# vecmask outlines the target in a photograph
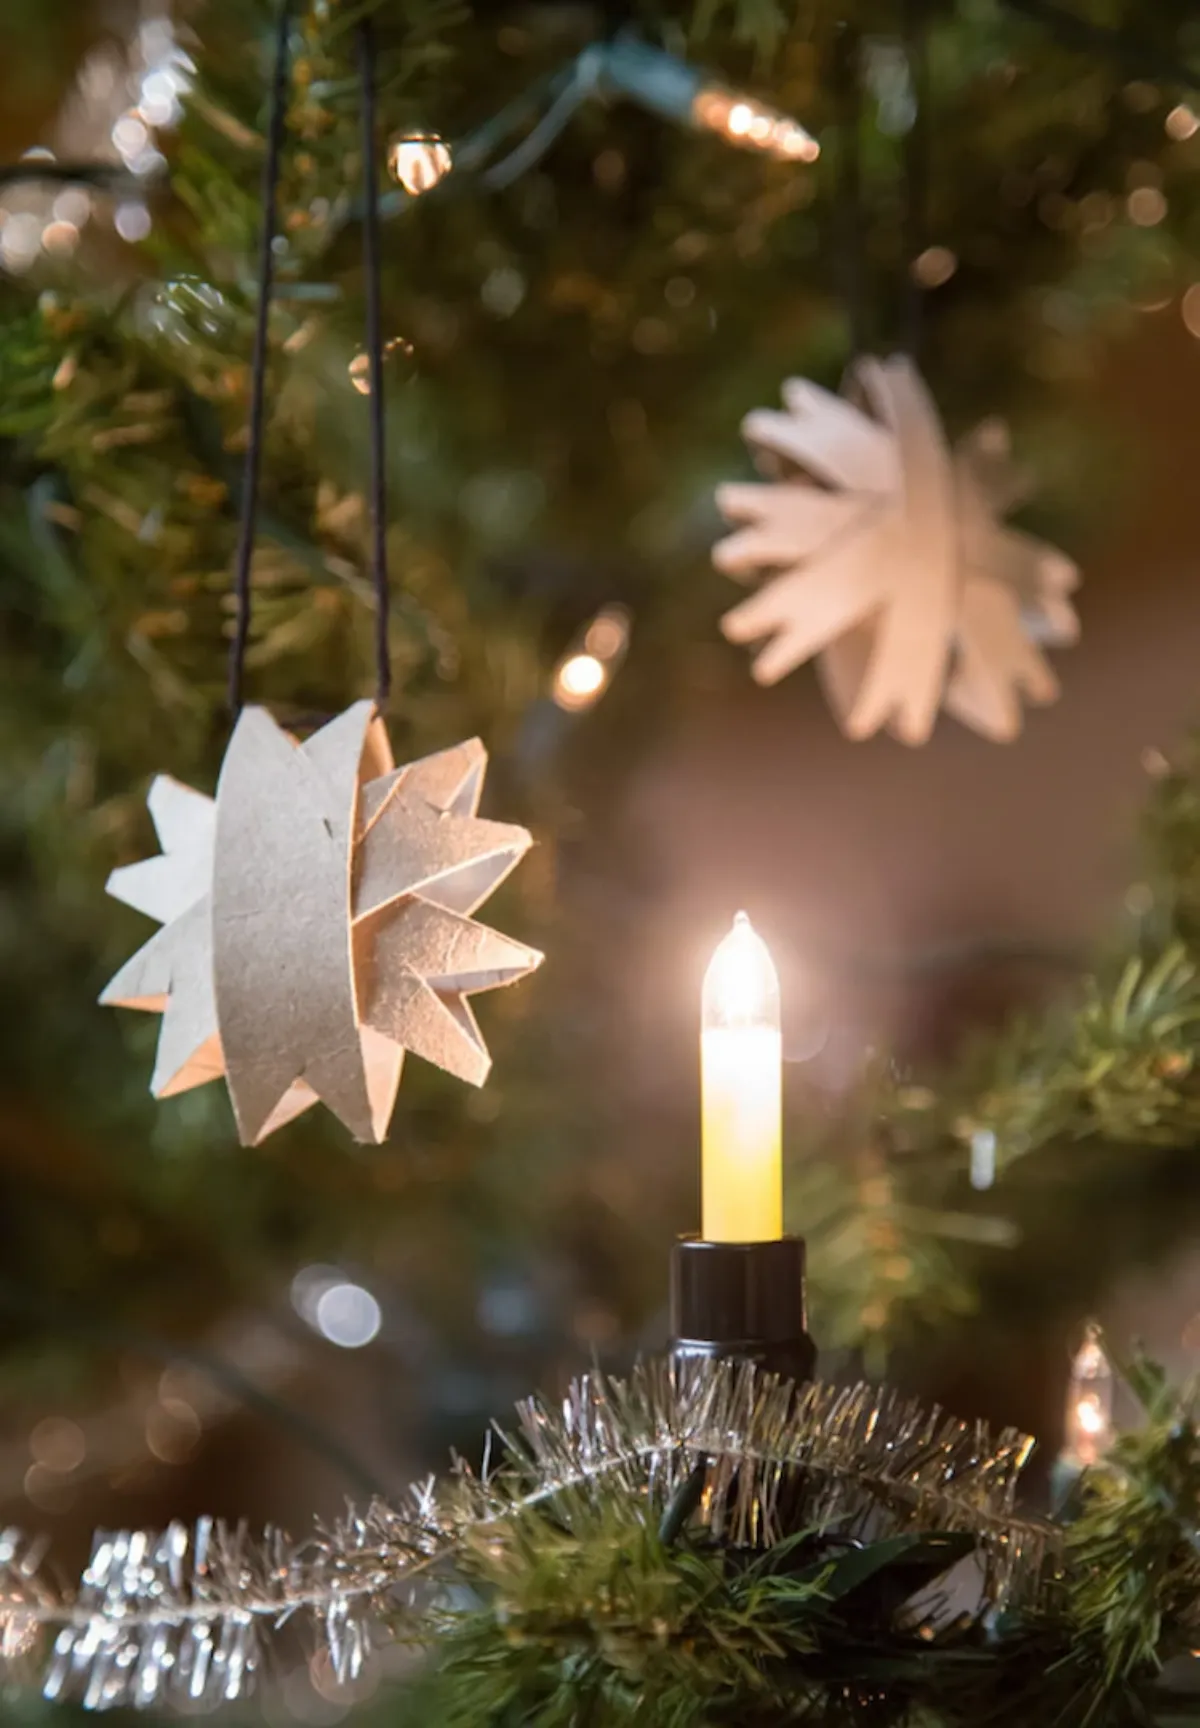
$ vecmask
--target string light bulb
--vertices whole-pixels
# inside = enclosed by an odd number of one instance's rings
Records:
[[[1060,1462],[1078,1471],[1093,1466],[1106,1454],[1114,1438],[1113,1412],[1114,1392],[1114,1374],[1103,1348],[1099,1328],[1089,1324],[1083,1343],[1073,1359],[1067,1399],[1064,1439]]]
[[[559,708],[569,713],[579,713],[594,706],[608,688],[627,651],[630,633],[630,614],[625,607],[615,604],[604,607],[591,621],[562,657],[554,672],[551,689],[552,699]]]
[[[569,710],[589,707],[601,693],[606,682],[604,665],[595,656],[588,653],[573,654],[562,663],[557,672],[555,683],[555,697],[559,705]]]
[[[819,155],[819,144],[797,120],[773,108],[747,93],[726,86],[702,71],[628,34],[604,46],[595,70],[596,87],[622,95],[654,113],[714,133],[733,146],[756,151],[784,161],[813,163]]]
[[[364,352],[360,352],[353,356],[348,365],[348,373],[352,386],[359,394],[366,395],[370,394],[370,357]]]
[[[1192,108],[1186,104],[1177,104],[1168,114],[1164,123],[1164,128],[1167,134],[1173,141],[1182,142],[1192,138],[1200,127],[1200,121]]]
[[[709,85],[698,91],[692,103],[691,118],[697,127],[717,133],[729,143],[739,147],[758,150],[778,160],[812,163],[819,157],[819,144],[798,121],[748,96],[717,85]]]
[[[399,134],[389,142],[387,153],[388,168],[392,176],[410,196],[417,197],[431,190],[451,171],[453,160],[450,146],[436,133]]]

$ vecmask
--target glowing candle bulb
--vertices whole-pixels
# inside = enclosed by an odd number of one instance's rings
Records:
[[[702,1238],[713,1242],[763,1242],[782,1237],[781,1080],[782,1063],[779,986],[771,955],[743,912],[738,913],[731,931],[717,947],[704,980],[702,998],[701,1064],[702,1072]]]
[[[1113,1418],[1114,1376],[1103,1348],[1098,1328],[1089,1327],[1083,1344],[1073,1359],[1067,1405],[1063,1448],[1060,1457],[1063,1463],[1077,1470],[1096,1464],[1108,1450],[1114,1438]]]

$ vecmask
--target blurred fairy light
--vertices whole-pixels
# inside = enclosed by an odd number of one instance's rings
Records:
[[[584,52],[577,75],[581,88],[623,95],[653,113],[717,134],[727,143],[786,161],[812,163],[819,155],[819,144],[799,122],[743,91],[735,90],[674,56],[628,35]]]
[[[880,132],[889,137],[902,137],[911,131],[917,116],[917,100],[907,53],[903,44],[890,40],[874,38],[864,42],[864,68],[866,82],[876,103],[876,123]]]
[[[353,1349],[364,1347],[378,1337],[382,1324],[382,1310],[376,1298],[364,1287],[352,1281],[338,1268],[322,1265],[304,1267],[292,1280],[291,1293],[292,1307],[312,1330],[340,1348]]]
[[[328,1341],[343,1348],[361,1348],[373,1341],[381,1329],[382,1313],[379,1304],[372,1294],[362,1286],[346,1282],[334,1285],[322,1294],[316,1305],[317,1328]]]
[[[359,351],[350,360],[347,370],[351,384],[358,393],[365,396],[371,394],[370,360],[367,352]],[[413,343],[404,337],[395,337],[385,343],[383,349],[384,363],[396,356],[410,358],[415,352]],[[304,344],[300,342],[293,342],[292,352]]]
[[[137,1482],[152,1460],[180,1465],[193,1455],[206,1431],[230,1419],[243,1407],[240,1395],[205,1368],[186,1362],[173,1362],[156,1377],[144,1375],[128,1362],[128,1391],[111,1404],[78,1417],[48,1416],[32,1426],[25,1446],[0,1447],[0,1498],[13,1500],[22,1492],[37,1509],[54,1515],[67,1511],[87,1485],[103,1478],[114,1485]],[[233,1314],[207,1341],[214,1355],[234,1374],[233,1382],[253,1385],[265,1393],[283,1387],[304,1369],[303,1350],[276,1325],[257,1315]],[[0,1530],[0,1569],[4,1564],[4,1531]],[[3,1641],[3,1604],[0,1600],[0,1645]]]
[[[78,243],[80,238],[80,232],[76,225],[65,221],[55,220],[46,225],[40,234],[41,246],[51,256],[69,255]]]
[[[292,1307],[299,1317],[315,1329],[316,1323],[316,1303],[325,1290],[344,1280],[344,1275],[339,1268],[327,1265],[315,1264],[301,1268],[292,1279],[290,1294]]]
[[[35,1425],[29,1436],[29,1450],[33,1461],[24,1474],[23,1487],[27,1500],[41,1511],[54,1513],[68,1510],[76,1495],[71,1475],[83,1464],[87,1451],[86,1438],[79,1424],[64,1418],[46,1418]]]
[[[629,638],[629,614],[626,608],[619,606],[611,606],[604,609],[595,617],[585,632],[584,642],[587,650],[606,663],[616,661],[626,650]]]
[[[186,1462],[196,1450],[201,1438],[202,1426],[200,1419],[192,1405],[182,1398],[164,1397],[147,1411],[145,1419],[145,1439],[147,1450],[161,1462],[176,1465]]]
[[[359,352],[349,361],[348,370],[350,380],[355,390],[362,395],[370,395],[370,357],[364,352]]]
[[[79,228],[87,221],[91,210],[91,198],[87,191],[80,187],[67,187],[55,197],[51,208],[53,216],[57,220],[70,223]]]
[[[605,692],[625,657],[629,642],[631,619],[627,608],[614,604],[603,608],[561,658],[555,671],[552,684],[552,698],[557,706],[567,712],[581,712],[593,706]]]
[[[1161,190],[1155,186],[1144,185],[1137,187],[1129,193],[1125,204],[1130,219],[1135,225],[1144,227],[1155,226],[1163,220],[1167,212],[1167,201]]]
[[[388,168],[392,176],[410,196],[416,197],[431,190],[450,172],[453,165],[452,151],[448,143],[435,133],[412,133],[394,137],[389,143],[387,153]]]
[[[128,200],[120,203],[114,212],[113,221],[114,229],[121,238],[132,244],[147,238],[151,228],[151,220],[148,208],[142,200]]]
[[[53,146],[39,145],[25,152],[23,160],[117,162],[132,175],[144,180],[164,170],[166,163],[155,136],[178,122],[196,67],[181,44],[162,0],[144,0],[141,17],[123,52],[107,39],[89,53],[56,122]],[[94,211],[97,195],[86,186],[53,187],[49,182],[15,182],[0,201],[0,268],[14,275],[29,270],[41,256],[62,258],[74,252]],[[134,244],[150,232],[150,212],[141,200],[124,200],[113,209],[113,225],[119,237]]]
[[[698,91],[692,103],[691,115],[695,126],[718,133],[728,142],[736,146],[760,150],[776,159],[812,163],[819,157],[819,144],[799,122],[763,104],[719,86],[710,86]]]
[[[912,261],[911,272],[915,280],[924,288],[937,288],[949,281],[959,267],[956,253],[944,246],[930,246],[924,250]]]
[[[590,44],[551,81],[552,99],[523,138],[499,161],[492,161],[483,173],[484,183],[496,190],[510,185],[539,161],[578,111],[594,98],[623,98],[662,118],[719,136],[725,143],[792,163],[813,163],[819,155],[819,143],[798,120],[744,91],[731,88],[678,57],[622,31],[614,41]],[[386,147],[391,178],[413,199],[434,190],[455,167],[476,171],[482,170],[503,136],[524,125],[529,103],[514,105],[455,147],[434,131],[396,133]],[[596,160],[597,182],[612,191],[624,178],[624,161],[617,152],[603,150]]]
[[[166,129],[176,124],[181,114],[181,98],[188,86],[188,78],[177,57],[169,67],[152,70],[143,80],[138,109],[145,121],[155,129]]]
[[[134,110],[121,115],[112,127],[111,141],[128,167],[136,159],[149,142],[149,131],[141,117]]]
[[[1095,1325],[1089,1325],[1083,1343],[1073,1359],[1067,1401],[1063,1446],[1059,1461],[1073,1469],[1084,1469],[1096,1464],[1107,1452],[1114,1438],[1113,1416],[1114,1376],[1101,1342],[1101,1333]]]
[[[490,271],[480,288],[480,300],[487,310],[497,317],[504,318],[512,316],[521,306],[526,294],[526,282],[521,273],[511,266],[500,266]]]
[[[34,1462],[50,1470],[61,1473],[68,1473],[76,1469],[83,1463],[87,1453],[86,1439],[82,1429],[76,1422],[63,1418],[50,1417],[37,1422],[29,1437],[29,1449]]]
[[[606,682],[605,668],[598,658],[588,653],[570,655],[558,668],[555,683],[555,696],[560,706],[569,709],[586,708],[602,691]]]
[[[977,1191],[986,1191],[994,1185],[996,1170],[997,1137],[992,1129],[980,1128],[971,1134],[969,1156],[969,1178],[971,1187]]]
[[[1195,337],[1200,337],[1200,284],[1192,284],[1183,294],[1181,302],[1181,314],[1184,325],[1190,334]],[[0,245],[4,237],[0,236]]]
[[[6,269],[14,273],[21,272],[30,266],[40,251],[42,238],[42,223],[38,216],[28,211],[18,211],[7,215],[0,233],[0,257]]]
[[[1191,107],[1186,104],[1178,104],[1169,111],[1164,123],[1164,128],[1167,134],[1173,141],[1182,142],[1192,138],[1200,127],[1200,121]]]
[[[138,43],[142,67],[135,105],[117,120],[112,138],[126,166],[136,175],[147,176],[165,168],[165,159],[154,143],[154,133],[174,127],[182,114],[182,98],[190,88],[195,70],[194,62],[178,43],[169,17],[159,14],[145,18],[138,29]]]

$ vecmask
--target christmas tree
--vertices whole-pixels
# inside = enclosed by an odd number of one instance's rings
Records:
[[[1186,616],[1200,47],[1182,6],[1009,3],[786,8],[747,0],[693,6],[213,1],[201,7],[8,6],[0,189],[3,840],[1,1177],[8,1523],[54,1536],[69,1561],[91,1526],[162,1525],[200,1510],[253,1523],[333,1518],[346,1491],[375,1510],[330,1528],[314,1559],[227,1533],[102,1547],[51,1686],[55,1696],[156,1705],[177,1686],[240,1696],[265,1617],[318,1607],[317,1656],[282,1655],[282,1709],[412,1711],[414,1721],[1146,1721],[1168,1718],[1159,1669],[1191,1646],[1199,1461],[1185,1390],[1199,1110],[1199,766]],[[482,818],[536,843],[487,907],[487,924],[548,964],[486,999],[476,1039],[451,985],[504,982],[520,968],[398,968],[453,1008],[453,1072],[406,1063],[390,1124],[357,1144],[332,1114],[308,1109],[264,1138],[273,1099],[247,1133],[227,1020],[223,1085],[165,1085],[158,1016],[111,1010],[179,985],[115,988],[152,933],[138,894],[104,892],[111,873],[170,849],[154,776],[214,794],[239,707],[267,709],[277,729],[308,743],[350,706],[377,698],[397,767],[479,737],[491,758]],[[620,1374],[667,1339],[667,1250],[698,1222],[695,1027],[707,953],[743,903],[768,937],[782,977],[787,1227],[805,1240],[822,1380],[799,1409],[733,1372],[706,1384],[725,1425],[654,1369],[576,1389],[561,1434],[548,1406],[526,1413],[532,1450],[491,1484],[466,1478],[415,1502],[402,1484],[477,1438],[517,1397],[556,1393],[591,1360]],[[1019,1441],[927,1424],[924,1406],[848,1392],[835,1456],[827,1384],[885,1375],[906,1397],[1035,1434],[1051,1460],[1061,1442],[1071,1356],[1095,1310],[1126,1362],[1130,1429],[1104,1460],[1068,1423],[1068,1523],[1040,1519],[1047,1476]],[[28,1664],[62,1597],[44,1580],[38,1543],[6,1537],[4,1622],[20,1711]],[[296,955],[287,990],[324,1002],[297,864],[267,950]],[[433,1654],[398,1691],[357,1664],[380,1619]],[[984,1577],[958,1629],[914,1603],[955,1561]],[[475,916],[435,884],[466,869],[462,851],[388,891],[453,917]],[[409,1565],[454,1567],[460,1595],[424,1601],[406,1633]],[[202,1658],[204,1580],[248,1630]],[[139,1602],[176,1602],[172,1638],[151,1661]],[[429,1054],[435,1021],[409,1018],[399,1044]],[[282,1008],[254,1008],[249,1027],[273,1049]],[[439,815],[475,820],[461,778]],[[675,1503],[703,1462],[704,1508]],[[1135,1357],[1139,1328],[1172,1378]],[[606,1459],[591,1493],[580,1447]]]

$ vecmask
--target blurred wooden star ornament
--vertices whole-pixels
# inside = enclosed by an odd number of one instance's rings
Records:
[[[479,1086],[491,1062],[468,1001],[471,994],[515,981],[540,965],[541,954],[475,921],[471,915],[520,860],[532,841],[526,829],[477,818],[487,756],[478,739],[397,769],[373,703],[360,701],[301,744],[259,707],[242,711],[224,760],[214,801],[164,776],[153,781],[148,802],[163,854],[112,872],[108,891],[164,926],[119,971],[100,997],[104,1003],[163,1013],[152,1092],[162,1098],[225,1075],[242,1143],[254,1144],[319,1100],[362,1142],[385,1138],[407,1049]]]
[[[758,682],[771,685],[815,654],[834,714],[849,737],[862,740],[885,726],[909,745],[926,742],[940,707],[990,739],[1008,742],[1021,730],[1021,701],[1048,703],[1058,696],[1058,682],[1040,647],[1069,645],[1078,639],[1078,621],[1070,596],[1079,581],[1076,565],[1061,552],[1001,521],[1022,495],[1002,425],[991,421],[952,450],[929,392],[909,358],[858,359],[838,397],[806,381],[790,380],[783,386],[784,411],[754,410],[742,424],[747,443],[777,479],[718,487],[717,506],[737,530],[713,548],[716,567],[742,580],[773,570],[756,592],[725,615],[721,627],[732,642],[762,642],[752,669]]]

